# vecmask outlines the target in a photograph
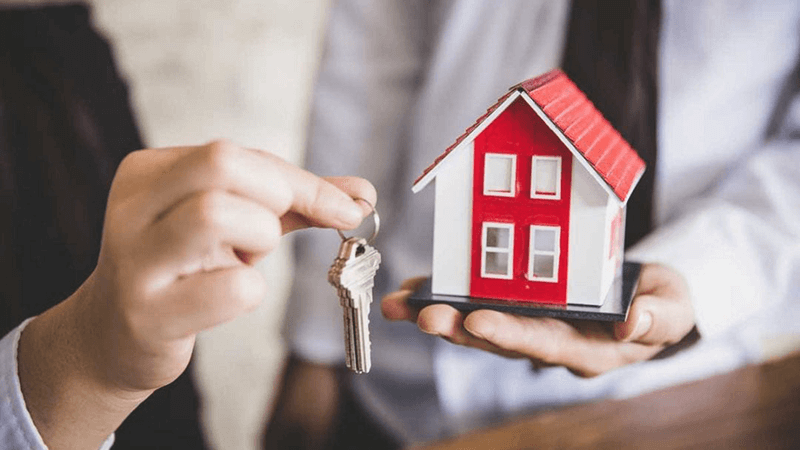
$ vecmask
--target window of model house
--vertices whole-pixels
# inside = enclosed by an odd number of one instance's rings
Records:
[[[559,244],[560,228],[555,226],[544,226],[532,225],[530,228],[531,237],[530,242],[530,254],[528,272],[528,278],[537,281],[545,281],[556,282],[558,278]]]
[[[483,191],[484,195],[513,197],[515,194],[516,155],[487,153],[485,156],[484,179],[484,187]]]
[[[512,263],[514,240],[514,231],[513,224],[487,222],[483,224],[482,239],[482,259],[481,276],[487,278],[511,279],[513,271],[513,263]]]
[[[531,188],[531,198],[548,199],[560,199],[561,177],[561,157],[553,156],[533,156],[532,161]]]

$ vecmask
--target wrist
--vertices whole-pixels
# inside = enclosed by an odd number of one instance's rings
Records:
[[[113,386],[97,374],[102,373],[88,343],[98,336],[87,336],[86,332],[92,325],[85,322],[91,318],[80,308],[80,298],[83,294],[83,286],[74,295],[31,321],[20,336],[17,358],[21,390],[28,410],[39,433],[50,448],[98,448],[102,443],[119,425],[151,392],[123,390]]]

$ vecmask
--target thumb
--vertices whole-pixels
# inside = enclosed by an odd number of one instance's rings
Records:
[[[685,280],[681,275],[672,269],[658,264],[645,264],[642,268],[637,294],[634,298],[628,318],[625,322],[614,324],[614,335],[617,340],[625,342],[634,342],[650,345],[667,345],[677,343],[690,332],[694,325],[694,314]]]
[[[355,228],[361,223],[362,219],[371,213],[373,207],[356,201],[357,198],[364,199],[371,205],[375,205],[377,201],[377,194],[375,189],[368,180],[356,177],[328,177],[317,180],[317,186],[313,195],[314,200],[306,200],[311,206],[307,205],[303,207],[303,202],[299,202],[281,218],[283,234],[299,229],[311,226],[334,227],[349,230]]]
[[[614,336],[618,341],[627,342],[634,342],[649,345],[670,345],[678,342],[690,331],[693,325],[691,307],[686,303],[652,295],[642,295],[635,297],[628,318],[625,322],[614,324]]]

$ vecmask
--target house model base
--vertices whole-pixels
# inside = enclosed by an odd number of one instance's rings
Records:
[[[408,304],[417,307],[423,307],[433,304],[447,304],[463,312],[469,312],[480,309],[490,309],[508,313],[530,316],[538,316],[565,319],[574,319],[604,321],[625,321],[627,317],[633,296],[638,284],[641,267],[640,263],[625,261],[621,273],[616,277],[606,298],[600,306],[573,304],[552,304],[544,303],[511,301],[500,299],[493,299],[437,294],[431,293],[431,283],[429,278],[409,299]]]

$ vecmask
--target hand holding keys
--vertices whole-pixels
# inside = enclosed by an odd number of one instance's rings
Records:
[[[338,255],[329,271],[328,278],[329,283],[336,287],[343,310],[344,333],[347,367],[357,373],[364,373],[369,371],[371,363],[370,355],[369,322],[369,314],[375,275],[381,261],[380,253],[369,244],[373,242],[379,231],[380,221],[377,212],[369,202],[361,198],[355,200],[364,201],[372,208],[375,228],[369,240],[358,237],[346,237],[339,231],[342,241]]]

